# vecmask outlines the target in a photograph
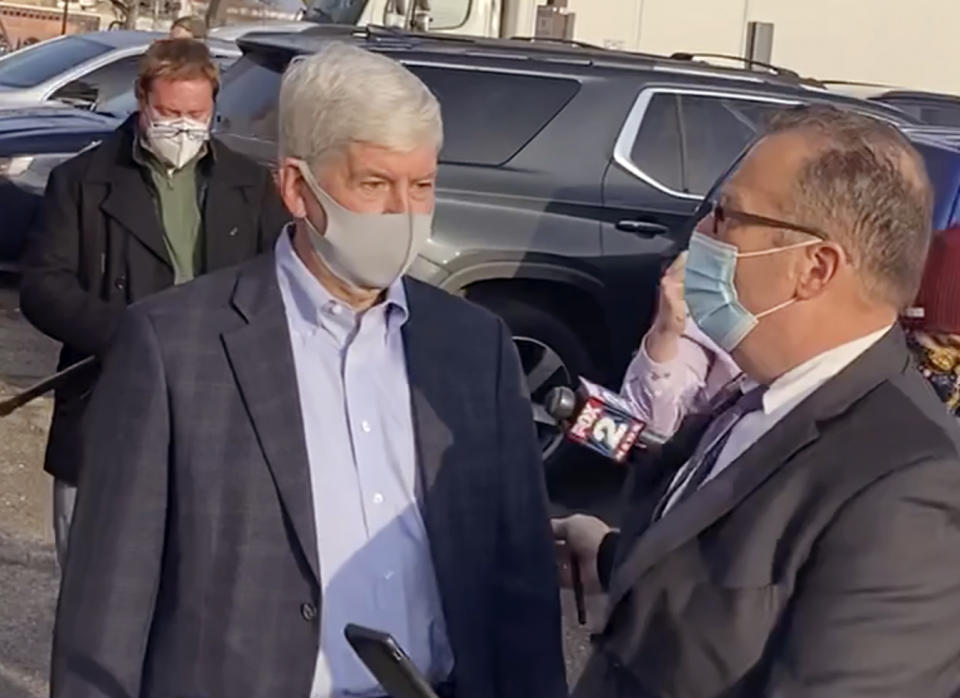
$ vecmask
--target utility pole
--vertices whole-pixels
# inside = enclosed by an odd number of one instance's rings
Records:
[[[64,7],[62,17],[61,31],[61,35],[65,35],[67,31],[68,16],[69,6],[69,0],[64,0]]]
[[[126,29],[136,29],[136,26],[139,13],[139,9],[141,0],[127,0],[127,14],[125,18],[124,27]]]
[[[225,8],[224,7],[223,0],[210,0],[205,18],[208,29],[213,28],[220,25],[220,16]]]

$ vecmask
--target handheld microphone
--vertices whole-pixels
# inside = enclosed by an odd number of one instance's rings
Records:
[[[646,422],[636,415],[627,401],[616,393],[580,377],[580,386],[576,392],[569,387],[563,386],[552,389],[546,396],[545,409],[555,419],[564,426],[567,438],[620,464],[625,460],[634,446],[642,448],[660,448],[669,438],[646,429]]]

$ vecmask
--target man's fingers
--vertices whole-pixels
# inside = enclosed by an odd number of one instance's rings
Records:
[[[570,518],[565,518],[561,519],[551,519],[551,525],[553,533],[555,539],[562,540],[566,540],[567,530],[567,525]]]
[[[676,277],[678,276],[682,278],[688,253],[684,251],[672,262],[665,273],[665,276]]]

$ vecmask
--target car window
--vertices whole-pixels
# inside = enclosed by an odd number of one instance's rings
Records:
[[[266,66],[246,54],[229,68],[223,75],[221,90],[217,100],[217,114],[214,124],[216,130],[227,132],[236,136],[275,143],[278,136],[277,105],[283,66]]]
[[[960,127],[960,104],[940,104],[929,101],[919,100],[890,99],[883,102],[900,109],[915,117],[927,125],[949,127]]]
[[[678,192],[683,189],[679,112],[677,95],[668,93],[658,93],[653,96],[645,112],[631,152],[631,161],[642,171],[660,183]]]
[[[509,160],[554,117],[577,92],[580,84],[570,80],[412,65],[408,67],[422,79],[439,99],[444,120],[445,142],[440,161],[469,164],[499,165]],[[218,103],[215,127],[218,131],[243,138],[275,142],[278,136],[277,103],[283,66],[266,66],[250,55],[245,55],[226,73]],[[511,113],[510,121],[503,121],[503,113]],[[490,124],[498,124],[497,128],[490,128]]]
[[[467,21],[470,8],[470,0],[432,0],[430,4],[431,28],[435,30],[452,29],[462,26]]]
[[[51,41],[45,42],[13,52],[0,60],[0,85],[18,88],[27,88],[36,86],[78,65],[107,52],[110,47],[76,36],[68,36]]]
[[[119,59],[96,69],[77,79],[82,83],[96,91],[97,104],[102,104],[132,90],[138,70],[140,56],[136,55]],[[72,84],[71,82],[53,94],[54,99],[60,98],[62,93],[69,92]]]
[[[760,132],[768,119],[775,113],[785,107],[781,104],[705,95],[681,94],[679,98],[680,120],[682,124],[682,143],[684,182],[682,191],[692,194],[703,194],[743,150]]]
[[[410,69],[421,78],[437,97],[441,106],[445,129],[445,142],[440,161],[451,163],[499,165],[508,161],[546,125],[550,122],[579,90],[579,83],[573,80],[526,75],[411,65]],[[504,114],[510,114],[510,119],[504,119]]]

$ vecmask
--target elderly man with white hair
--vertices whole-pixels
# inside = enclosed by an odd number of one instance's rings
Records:
[[[537,443],[519,364],[507,327],[485,311],[403,276],[430,234],[442,124],[438,102],[417,78],[393,60],[337,43],[317,55],[295,61],[284,77],[280,98],[279,185],[294,222],[281,235],[273,254],[177,288],[132,308],[123,320],[90,407],[85,436],[86,461],[55,628],[52,695],[72,698],[118,696],[237,698],[378,697],[385,693],[354,656],[342,633],[349,622],[391,633],[442,698],[558,698],[566,695],[560,636],[557,580]]]

